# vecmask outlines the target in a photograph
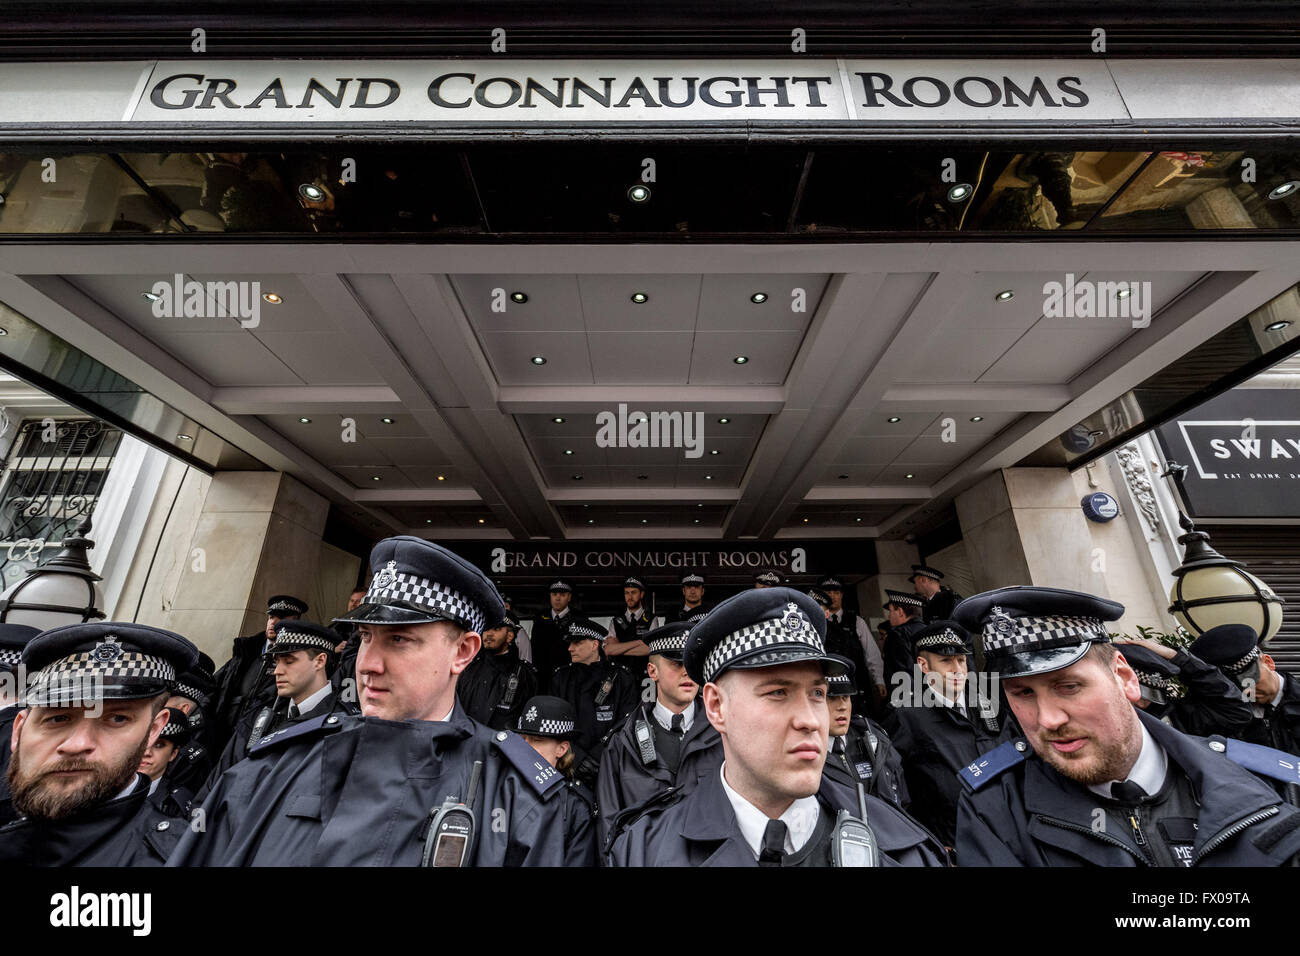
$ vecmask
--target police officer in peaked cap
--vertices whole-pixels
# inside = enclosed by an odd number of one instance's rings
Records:
[[[711,609],[702,601],[705,589],[705,578],[701,572],[693,570],[682,574],[680,581],[683,598],[683,607],[677,610],[673,616],[675,621],[693,622],[699,619]]]
[[[264,654],[270,645],[276,624],[281,621],[301,618],[308,610],[307,603],[292,595],[278,594],[268,598],[266,625],[260,632],[234,639],[231,657],[214,675],[217,691],[212,715],[216,722],[219,743],[222,748],[241,720],[249,713],[256,713],[262,706],[275,702],[275,683],[269,672]]]
[[[830,731],[826,674],[840,672],[842,665],[824,653],[825,613],[810,597],[793,589],[782,587],[745,591],[726,600],[690,629],[684,659],[690,677],[703,686],[704,713],[721,735],[724,761],[717,774],[706,777],[685,797],[652,802],[613,839],[607,862],[622,866],[831,866],[836,860],[854,864],[942,865],[946,854],[926,831],[890,804],[867,794],[858,795],[867,812],[864,826],[858,799],[846,805],[822,775]]]
[[[602,845],[607,842],[620,814],[634,812],[644,803],[669,789],[682,793],[688,792],[706,777],[715,774],[722,759],[719,734],[704,715],[698,686],[684,668],[683,657],[690,624],[674,621],[648,634],[649,666],[655,689],[653,700],[641,702],[624,721],[608,745],[601,762],[597,791]]]
[[[1115,640],[1116,647],[1138,677],[1141,698],[1134,706],[1188,734],[1233,737],[1249,740],[1248,729],[1254,716],[1239,687],[1216,667],[1200,659],[1186,649],[1169,647],[1147,638],[1124,638]]]
[[[959,865],[1042,866],[1276,866],[1300,860],[1300,811],[1281,801],[1274,789],[1256,775],[1295,777],[1294,757],[1229,738],[1188,736],[1132,706],[1141,697],[1137,675],[1110,641],[1106,624],[1122,616],[1123,605],[1088,594],[1042,587],[1008,587],[976,595],[957,606],[956,622],[982,636],[987,668],[999,674],[1006,698],[1024,734],[978,757],[960,773],[967,788],[958,799],[957,860]]]
[[[566,857],[565,822],[547,792],[564,782],[559,775],[539,775],[536,752],[511,730],[493,731],[469,718],[455,698],[456,681],[480,648],[483,628],[502,619],[505,611],[492,581],[471,563],[435,543],[409,535],[382,539],[371,552],[372,579],[364,602],[342,619],[357,624],[361,639],[357,660],[361,716],[332,713],[282,728],[260,739],[245,759],[223,774],[204,802],[206,829],[183,836],[171,865],[258,865],[399,866],[428,862],[439,865],[560,865]],[[455,834],[428,824],[449,814],[458,821]]]
[[[158,866],[167,859],[183,824],[165,817],[148,801],[150,778],[138,770],[143,756],[166,726],[170,714],[163,706],[178,675],[197,661],[197,648],[177,633],[137,624],[103,622],[71,624],[46,631],[28,641],[21,654],[30,679],[11,732],[12,757],[6,774],[16,819],[0,829],[0,865],[77,866]]]
[[[594,796],[588,788],[576,779],[572,742],[576,733],[574,708],[566,701],[553,696],[539,695],[528,698],[524,703],[514,729],[552,770],[565,778],[565,785],[547,790],[547,799],[560,802],[566,836],[564,866],[596,866],[598,859],[597,850],[596,805]],[[538,773],[547,773],[547,767],[537,763]]]
[[[843,607],[844,584],[837,576],[827,575],[820,580],[817,589],[810,589],[810,595],[816,590],[825,595],[828,601],[826,646],[829,653],[840,655],[853,662],[858,689],[853,698],[853,705],[856,713],[867,715],[880,712],[884,686],[883,661],[879,649],[872,638],[866,621],[857,613]]]
[[[846,658],[838,658],[845,671],[827,675],[827,690],[830,715],[830,745],[823,773],[833,783],[847,790],[844,800],[853,800],[858,782],[862,783],[868,793],[888,801],[902,810],[909,811],[910,797],[899,752],[884,728],[867,717],[852,713],[851,699],[857,692],[854,664]]]
[[[913,646],[917,634],[925,628],[923,617],[923,600],[917,595],[886,588],[887,599],[884,605],[889,625],[882,651],[887,690],[891,701],[902,674],[904,682],[911,677],[915,658]]]
[[[22,689],[20,685],[21,676],[26,674],[25,669],[20,669],[22,651],[28,642],[40,632],[35,627],[0,622],[0,826],[13,818],[8,789],[4,779],[10,756],[9,740],[14,719],[20,709]]]
[[[620,664],[607,658],[603,647],[607,631],[588,619],[576,618],[568,628],[570,663],[559,668],[553,674],[551,685],[553,695],[567,700],[575,709],[577,730],[573,743],[576,765],[575,774],[585,785],[594,790],[597,784],[600,765],[606,746],[640,699],[640,687],[633,675]]]
[[[782,579],[780,574],[775,570],[770,568],[759,571],[754,575],[753,586],[756,589],[761,589],[780,586],[782,585]]]
[[[928,624],[937,621],[951,619],[956,606],[963,598],[942,582],[944,573],[923,563],[912,565],[912,573],[908,581],[913,584],[916,593],[924,601],[923,620]]]
[[[457,682],[457,696],[467,713],[476,720],[494,729],[511,729],[523,711],[526,701],[536,693],[537,677],[532,665],[521,659],[513,641],[521,622],[507,611],[501,621],[484,631],[482,648]]]
[[[140,764],[139,771],[149,777],[149,799],[156,809],[169,817],[188,821],[194,795],[192,791],[183,786],[176,785],[171,778],[171,770],[183,753],[183,747],[191,740],[192,732],[188,716],[178,709],[166,708],[168,715],[167,721],[155,742],[150,746]]]
[[[642,688],[647,685],[648,651],[645,638],[651,630],[663,624],[662,618],[652,616],[645,604],[647,589],[644,579],[633,573],[625,578],[622,589],[622,597],[625,607],[623,611],[612,616],[604,647],[607,656],[617,659],[633,676]]]
[[[570,606],[574,595],[574,588],[567,578],[557,578],[548,587],[549,609],[538,615],[534,622],[531,634],[532,662],[537,672],[539,693],[549,693],[551,678],[556,669],[569,662],[567,631],[576,615]]]

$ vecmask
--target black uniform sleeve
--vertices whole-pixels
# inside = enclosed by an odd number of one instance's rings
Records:
[[[971,792],[966,789],[958,798],[956,833],[956,866],[961,867],[987,866],[1022,867],[1027,865],[1025,861],[1016,856],[1005,835],[998,832],[1014,829],[986,819],[979,810]]]
[[[1173,659],[1173,664],[1179,668],[1179,676],[1187,688],[1187,697],[1174,703],[1174,711],[1181,730],[1186,733],[1198,736],[1212,736],[1239,737],[1253,720],[1253,712],[1238,686],[1216,667],[1183,650],[1179,650]]]

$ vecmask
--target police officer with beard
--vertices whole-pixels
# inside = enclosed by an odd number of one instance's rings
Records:
[[[600,764],[606,745],[639,701],[639,685],[628,671],[605,657],[603,646],[606,632],[592,621],[577,617],[569,627],[568,635],[571,663],[556,670],[552,680],[553,695],[567,700],[575,709],[577,730],[573,745],[577,765],[575,773],[577,778],[592,790],[596,788]]]
[[[0,623],[0,826],[13,818],[8,789],[3,776],[9,764],[10,750],[7,744],[14,719],[20,709],[23,688],[18,685],[22,652],[28,642],[40,632],[36,628],[18,624]]]
[[[1023,734],[984,754],[960,771],[967,788],[958,799],[957,858],[960,865],[1031,866],[1278,866],[1300,861],[1300,811],[1282,802],[1273,788],[1254,774],[1295,779],[1294,757],[1229,738],[1188,736],[1131,706],[1141,697],[1136,675],[1110,641],[1105,624],[1122,616],[1123,605],[1087,594],[1042,587],[1008,587],[974,596],[957,607],[957,622],[981,630],[987,668],[1000,674],[1004,693]]]
[[[135,623],[77,623],[45,631],[25,645],[22,659],[32,677],[11,732],[12,757],[6,774],[17,819],[0,829],[0,866],[159,866],[169,857],[181,825],[160,813],[148,799],[150,778],[137,770],[144,755],[166,725],[170,713],[163,706],[178,672],[194,666],[198,649],[179,634]]]
[[[537,686],[536,673],[531,665],[520,659],[513,638],[521,623],[508,611],[496,626],[485,630],[483,636],[483,647],[457,682],[457,695],[461,704],[472,718],[494,729],[508,729],[513,727],[524,710],[525,703],[535,694]]]
[[[435,865],[562,865],[566,852],[565,822],[547,793],[564,782],[518,735],[506,730],[494,732],[468,717],[455,698],[456,681],[480,649],[482,628],[505,613],[493,582],[476,567],[441,546],[410,535],[381,540],[371,552],[372,580],[364,603],[344,618],[359,625],[361,640],[357,658],[361,715],[325,714],[266,736],[218,781],[203,805],[206,828],[185,833],[168,865],[294,866],[407,866],[427,860]],[[464,839],[430,823],[453,815]]]
[[[601,762],[597,788],[602,846],[606,842],[620,812],[631,811],[666,790],[689,792],[702,778],[715,772],[722,759],[719,735],[704,716],[698,698],[699,688],[686,672],[682,660],[690,624],[674,621],[647,634],[650,653],[648,668],[655,687],[655,700],[641,703],[624,722],[607,747]]]
[[[822,775],[829,735],[826,674],[839,672],[842,666],[824,651],[825,616],[815,601],[794,589],[779,587],[746,591],[722,602],[689,632],[684,661],[691,678],[702,685],[705,715],[722,737],[723,765],[682,798],[653,801],[613,839],[607,862],[620,866],[830,866],[837,862],[942,866],[946,855],[929,834],[887,802],[865,794],[866,821],[859,819],[859,800],[848,805]]]
[[[649,632],[663,623],[661,619],[652,617],[643,604],[647,588],[643,580],[635,575],[630,575],[624,580],[623,593],[626,610],[612,617],[604,646],[607,657],[619,657],[619,662],[630,672],[640,685],[644,686],[647,673],[648,651],[646,639]]]
[[[1197,735],[1217,735],[1246,739],[1253,714],[1240,689],[1218,669],[1185,650],[1166,646],[1149,639],[1122,638],[1115,641],[1116,647],[1138,677],[1141,699],[1134,705],[1185,733]]]

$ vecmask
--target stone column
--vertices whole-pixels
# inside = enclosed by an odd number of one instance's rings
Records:
[[[867,578],[859,584],[857,590],[860,612],[869,621],[885,618],[882,608],[886,588],[912,593],[914,589],[908,579],[911,575],[911,564],[919,563],[919,554],[915,545],[902,540],[889,540],[877,539],[874,543],[876,551],[878,571],[875,575]]]

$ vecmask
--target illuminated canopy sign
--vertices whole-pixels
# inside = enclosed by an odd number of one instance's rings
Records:
[[[35,126],[72,123],[196,125],[433,124],[581,125],[681,123],[1006,124],[1137,124],[1160,121],[1196,124],[1196,120],[1296,119],[1300,97],[1300,64],[1281,60],[1236,61],[1028,60],[874,60],[813,58],[712,60],[222,60],[200,55],[184,60],[125,63],[0,63],[0,124]]]

